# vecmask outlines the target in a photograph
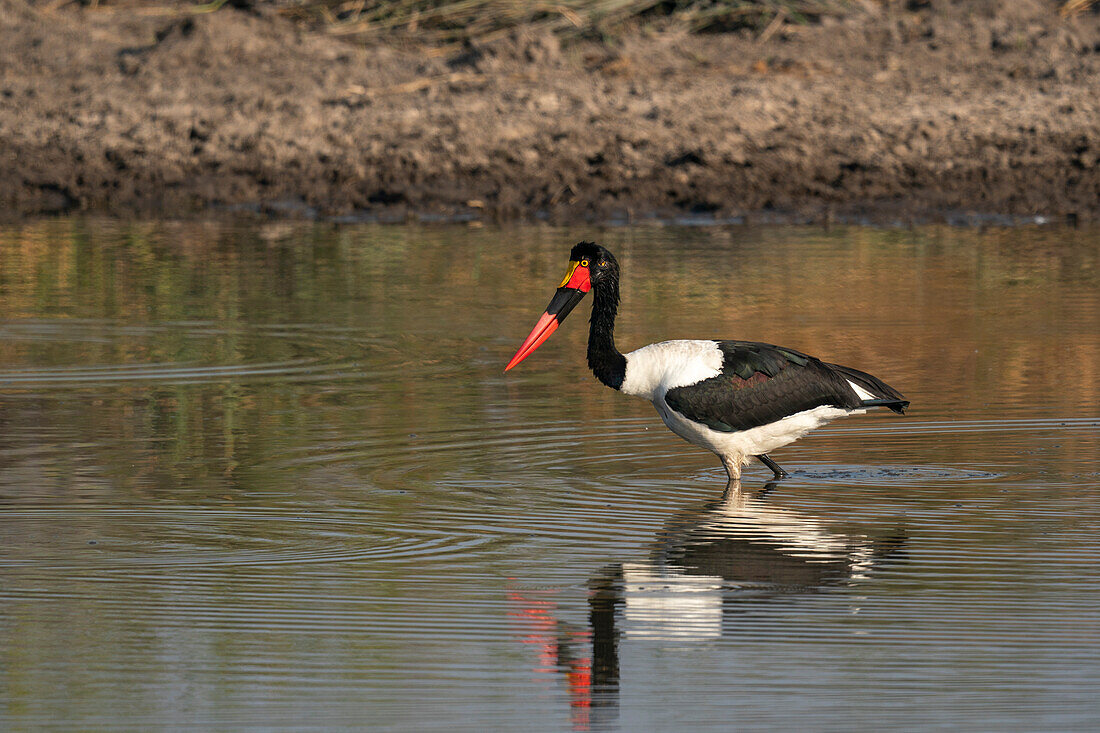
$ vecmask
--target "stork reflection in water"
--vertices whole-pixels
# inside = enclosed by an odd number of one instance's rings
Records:
[[[715,639],[735,631],[742,614],[766,612],[768,600],[812,595],[827,587],[862,582],[884,561],[900,559],[907,537],[899,526],[877,537],[839,532],[826,520],[808,513],[787,509],[766,500],[774,482],[755,495],[732,491],[725,499],[674,516],[658,534],[645,559],[611,564],[589,581],[587,628],[558,619],[556,600],[544,592],[511,592],[512,616],[520,620],[523,640],[538,646],[544,667],[552,667],[566,679],[575,731],[611,728],[618,717],[621,645],[632,639],[691,643]]]

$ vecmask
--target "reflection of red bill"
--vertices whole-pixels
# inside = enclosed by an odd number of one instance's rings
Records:
[[[570,262],[570,268],[549,305],[519,349],[505,368],[506,372],[522,361],[547,340],[571,311],[591,289],[590,268],[576,261]]]
[[[591,644],[591,631],[574,629],[559,621],[554,615],[557,605],[553,600],[533,597],[533,594],[510,590],[508,594],[509,605],[514,606],[508,612],[509,617],[522,623],[519,638],[522,643],[534,645],[538,649],[539,664],[534,671],[543,674],[564,673],[569,693],[573,731],[591,731],[590,710],[592,706],[593,678],[593,662],[591,656],[582,652],[577,654],[576,649],[584,649]]]

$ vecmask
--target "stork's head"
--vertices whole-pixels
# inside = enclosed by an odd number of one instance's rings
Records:
[[[600,288],[601,284],[617,281],[619,270],[617,261],[607,249],[592,242],[583,241],[572,247],[568,270],[546,310],[504,370],[507,371],[518,364],[546,341],[573,309],[592,288]]]

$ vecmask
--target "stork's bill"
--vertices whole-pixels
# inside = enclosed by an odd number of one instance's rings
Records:
[[[578,261],[570,261],[568,270],[546,310],[505,368],[506,372],[521,362],[543,344],[591,289],[590,262],[585,259]]]

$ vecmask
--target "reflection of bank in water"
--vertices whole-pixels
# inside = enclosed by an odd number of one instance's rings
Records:
[[[566,677],[575,730],[597,728],[618,718],[619,648],[623,640],[690,641],[713,639],[736,628],[735,615],[760,608],[768,599],[809,594],[828,586],[856,582],[867,577],[881,560],[899,557],[906,539],[900,528],[880,538],[840,533],[819,517],[770,505],[763,497],[767,490],[753,498],[742,494],[674,516],[657,537],[647,561],[612,564],[589,582],[589,609],[587,629],[555,618],[555,601],[517,592],[511,597],[518,607],[512,614],[524,620],[524,640],[539,646],[542,671],[554,670]]]

